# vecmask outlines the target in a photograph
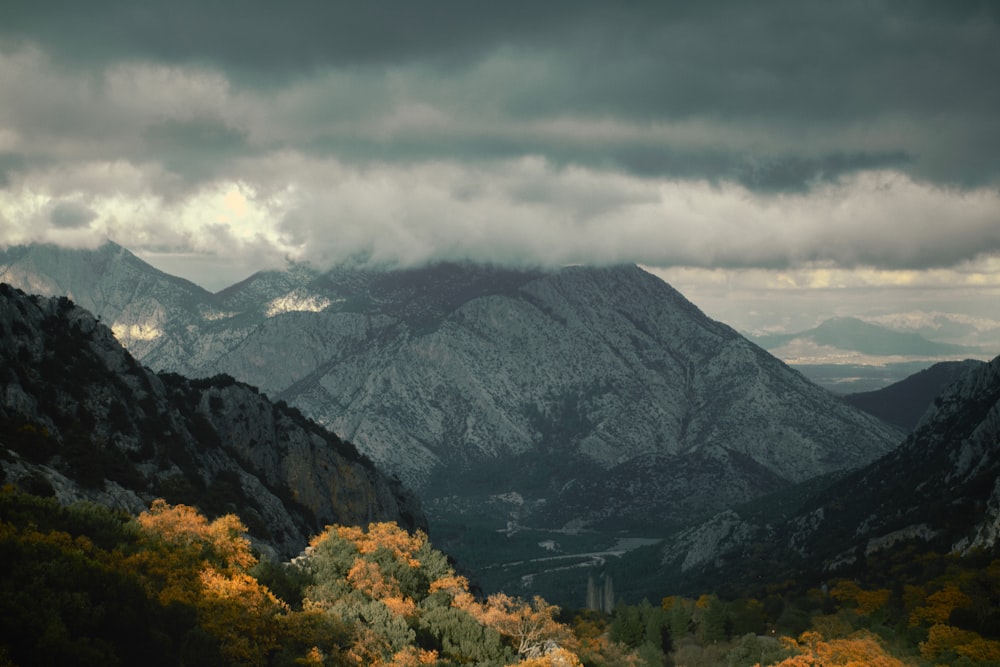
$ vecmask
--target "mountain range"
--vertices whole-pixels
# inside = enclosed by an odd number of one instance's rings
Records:
[[[273,404],[256,389],[223,375],[197,381],[167,373],[156,374],[139,364],[94,316],[65,297],[45,298],[26,294],[3,283],[0,294],[0,479],[42,495],[54,496],[64,503],[85,499],[138,514],[155,498],[195,505],[210,514],[239,513],[259,549],[283,560],[299,554],[309,538],[330,523],[357,525],[377,520],[394,521],[410,529],[427,527],[418,500],[398,482],[382,473],[353,447],[284,404]]]
[[[646,576],[633,577],[632,586],[645,594],[655,590],[696,591],[708,587],[728,595],[744,595],[760,582],[801,581],[817,586],[829,579],[867,575],[893,582],[892,568],[919,568],[920,554],[966,555],[995,553],[1000,533],[1000,356],[991,362],[972,365],[934,399],[929,410],[899,446],[877,460],[855,470],[821,477],[728,510],[681,530],[656,547],[657,567]],[[617,568],[624,572],[641,572],[628,557]]]
[[[900,332],[853,317],[836,317],[824,321],[814,328],[800,332],[754,336],[753,340],[770,352],[794,343],[801,344],[808,343],[818,346],[876,356],[933,357],[948,356],[958,356],[981,352],[977,348],[928,340],[920,334],[908,332]]]
[[[751,339],[822,387],[841,395],[874,392],[899,382],[935,363],[961,359],[988,360],[995,352],[997,329],[991,320],[977,321],[973,324],[944,314],[919,313],[891,316],[882,315],[873,321],[852,317],[837,317],[825,320],[811,329],[790,333],[750,334]],[[938,341],[935,336],[952,337],[952,342]],[[978,345],[958,344],[955,340],[974,342]]]
[[[323,274],[304,267],[258,274],[215,295],[151,268],[121,248],[111,245],[89,252],[37,247],[10,250],[0,262],[4,276],[60,287],[43,269],[55,260],[62,285],[89,285],[84,297],[107,310],[95,318],[65,298],[34,297],[0,287],[0,345],[3,361],[1,478],[64,501],[85,498],[136,512],[155,496],[198,505],[212,514],[234,511],[242,515],[259,547],[287,559],[321,523],[392,519],[407,527],[428,526],[416,498],[367,458],[384,447],[376,438],[359,451],[301,414],[321,406],[302,397],[343,396],[343,381],[362,402],[344,399],[327,413],[361,411],[359,433],[374,433],[416,452],[411,432],[437,434],[438,441],[416,441],[438,458],[414,486],[428,508],[432,537],[492,589],[539,592],[560,604],[580,604],[589,572],[599,566],[627,600],[680,591],[746,592],[748,586],[792,579],[814,582],[875,572],[909,553],[993,553],[1000,524],[1000,475],[995,450],[1000,438],[1000,361],[941,363],[873,395],[838,397],[825,392],[721,323],[712,321],[670,287],[634,266],[528,271],[446,264],[405,271],[343,268]],[[688,448],[672,451],[665,436],[643,450],[623,436],[619,459],[593,456],[590,438],[629,431],[614,413],[632,419],[641,433],[649,410]],[[527,412],[534,436],[521,451],[510,447],[520,432],[487,450],[453,435],[443,414],[465,420],[468,434],[482,418],[501,434]],[[203,363],[200,380],[144,368],[120,346],[104,323],[125,334],[151,358]],[[226,373],[243,368],[250,375],[283,377],[273,404],[258,389]],[[777,456],[791,457],[800,469],[781,469],[770,462]],[[839,462],[824,449],[847,445]],[[535,399],[527,411],[511,395]],[[750,437],[765,441],[757,448],[744,444]],[[852,438],[867,437],[864,453]]]
[[[455,264],[400,270],[342,267],[322,274],[305,267],[255,275],[214,295],[152,268],[121,247],[110,243],[94,251],[32,246],[10,249],[0,259],[0,279],[25,289],[64,295],[93,310],[142,364],[198,378],[227,374],[295,407],[344,438],[417,491],[432,514],[444,515],[469,502],[487,504],[498,497],[515,498],[510,518],[554,525],[669,525],[736,504],[814,476],[861,465],[888,452],[902,433],[831,396],[721,322],[713,321],[666,283],[634,266],[537,271]]]

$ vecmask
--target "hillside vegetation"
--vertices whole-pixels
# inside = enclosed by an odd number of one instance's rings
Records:
[[[0,579],[0,665],[116,665],[425,665],[581,665],[581,656],[617,660],[616,648],[602,640],[583,646],[568,626],[555,620],[559,610],[540,598],[525,601],[499,593],[480,600],[420,531],[409,533],[392,523],[373,523],[366,528],[331,525],[313,539],[304,556],[287,565],[258,560],[244,536],[245,526],[231,513],[210,521],[191,507],[157,501],[136,519],[91,503],[66,506],[7,487],[0,491],[0,556],[5,564]]]
[[[234,514],[210,521],[191,507],[158,501],[136,518],[88,502],[66,506],[7,487],[0,490],[0,665],[298,665],[525,665],[530,667],[679,665],[778,666],[875,665],[995,665],[1000,663],[1000,637],[996,601],[1000,588],[1000,562],[981,553],[962,557],[903,551],[879,564],[866,580],[843,579],[806,589],[792,581],[759,589],[759,595],[725,599],[709,593],[692,598],[668,596],[658,604],[616,605],[612,611],[561,610],[538,597],[526,601],[503,593],[480,597],[420,531],[410,533],[387,521],[360,527],[330,526],[313,538],[304,555],[285,565],[259,560],[242,534],[246,529]]]

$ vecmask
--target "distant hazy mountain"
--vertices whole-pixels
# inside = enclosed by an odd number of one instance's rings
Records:
[[[900,446],[878,460],[853,472],[761,499],[745,507],[730,510],[680,534],[663,551],[664,572],[674,572],[674,581],[696,586],[706,581],[733,582],[795,577],[807,572],[815,576],[849,576],[852,571],[863,571],[891,548],[901,553],[907,544],[939,553],[968,553],[978,549],[996,549],[1000,536],[1000,357],[971,369],[934,400],[932,408]]]
[[[728,327],[709,318],[664,282],[636,267],[570,268],[547,273],[455,264],[394,271],[339,269],[321,275],[306,269],[261,273],[214,296],[149,268],[118,246],[70,252],[39,246],[7,253],[0,277],[65,292],[84,303],[107,304],[98,312],[147,365],[195,376],[231,375],[291,404],[359,446],[364,453],[414,486],[439,514],[447,514],[457,499],[487,499],[512,492],[519,494],[518,516],[552,524],[573,521],[661,525],[725,507],[819,474],[860,465],[885,453],[899,438],[898,432],[820,389]]]
[[[883,389],[875,391],[848,394],[843,397],[844,401],[908,432],[913,429],[938,395],[949,385],[963,377],[968,372],[983,365],[984,362],[973,360],[950,362],[940,362]]]
[[[980,351],[963,346],[930,341],[918,334],[899,332],[852,317],[839,317],[826,320],[815,328],[800,332],[787,334],[771,334],[753,337],[756,343],[769,350],[774,350],[798,341],[876,356],[919,356],[930,357],[976,353]]]
[[[427,525],[416,499],[353,448],[287,406],[274,405],[253,388],[223,376],[195,382],[174,374],[157,375],[138,364],[91,314],[66,299],[31,296],[0,284],[0,480],[67,502],[84,498],[137,513],[156,497],[196,505],[211,516],[234,511],[244,519],[259,546],[268,546],[285,558],[295,555],[328,523],[365,524],[373,520],[390,520],[411,527]]]

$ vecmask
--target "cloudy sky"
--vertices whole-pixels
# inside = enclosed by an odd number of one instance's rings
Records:
[[[712,315],[748,330],[792,326],[834,314],[924,319],[948,312],[971,320],[1000,315],[1000,126],[1000,3],[877,0],[669,3],[563,1],[232,2],[127,0],[15,2],[0,8],[0,242],[7,245],[38,241],[92,246],[111,238],[159,267],[216,290],[256,270],[294,260],[324,266],[354,258],[409,265],[439,259],[472,259],[527,265],[636,262],[659,273]]]

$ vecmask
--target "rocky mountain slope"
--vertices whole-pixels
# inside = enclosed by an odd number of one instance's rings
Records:
[[[140,279],[126,274],[139,260],[111,244],[93,253],[60,251],[41,246],[9,252],[0,261],[0,277],[47,285],[85,303],[98,303],[98,295],[130,293],[129,299],[98,311],[147,366],[196,376],[231,375],[303,410],[417,489],[433,512],[446,513],[461,499],[517,497],[511,516],[522,521],[528,515],[551,524],[574,521],[660,525],[731,505],[819,474],[860,465],[885,453],[900,437],[891,427],[842,403],[723,324],[711,320],[667,284],[636,267],[572,268],[549,272],[457,265],[390,271],[341,268],[322,275],[306,269],[258,274],[213,296],[151,269]],[[45,272],[54,255],[62,265],[59,272]]]
[[[410,528],[426,524],[417,500],[398,483],[380,472],[354,448],[285,405],[272,403],[254,388],[224,376],[195,381],[173,374],[156,374],[140,365],[92,315],[68,299],[30,296],[5,284],[0,285],[0,469],[3,480],[64,501],[87,499],[138,513],[155,497],[197,505],[207,513],[239,512],[259,546],[283,557],[295,556],[326,523],[362,524],[373,520],[392,520]]]
[[[763,498],[751,505],[727,511],[674,537],[661,554],[665,568],[688,581],[751,581],[778,576],[796,577],[810,571],[816,576],[850,573],[853,567],[863,569],[887,552],[903,552],[906,545],[939,553],[968,553],[976,549],[997,549],[1000,532],[1000,357],[973,369],[934,400],[934,406],[899,447],[864,468],[789,493]]]
[[[160,272],[116,244],[108,243],[93,251],[69,249],[51,245],[13,247],[0,253],[0,280],[28,293],[49,296],[66,296],[99,318],[112,329],[116,338],[140,361],[163,345],[174,347],[179,355],[190,349],[187,327],[191,322],[210,321],[220,315],[213,307],[214,299],[212,294],[188,281]]]
[[[941,362],[937,363],[885,388],[875,391],[854,393],[843,396],[844,401],[908,432],[912,430],[932,404],[934,400],[946,387],[959,379],[971,370],[980,367],[984,362],[976,360]]]

